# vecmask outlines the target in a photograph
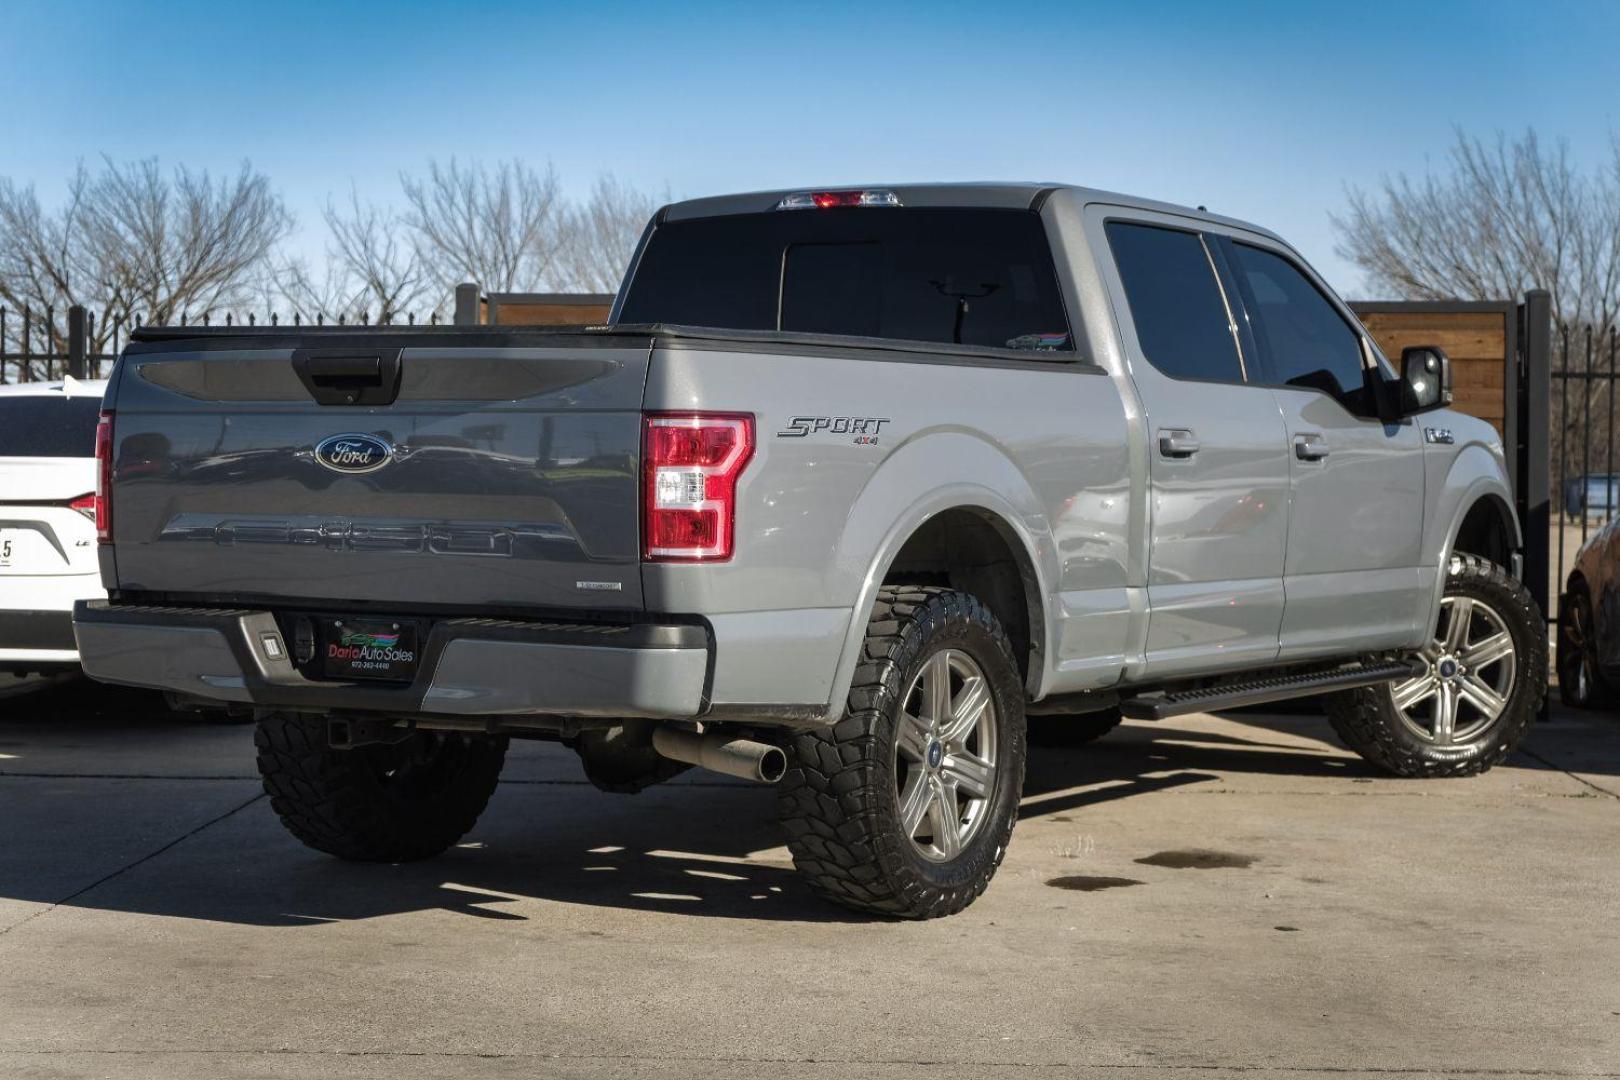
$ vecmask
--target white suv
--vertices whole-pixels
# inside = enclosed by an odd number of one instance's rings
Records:
[[[105,381],[66,381],[0,386],[0,670],[18,673],[50,671],[78,665],[72,622],[72,608],[75,600],[102,597],[97,554],[95,438]]]

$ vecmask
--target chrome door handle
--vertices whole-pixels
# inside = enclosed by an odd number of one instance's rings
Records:
[[[1159,448],[1162,457],[1177,459],[1186,459],[1197,453],[1201,445],[1192,431],[1184,429],[1161,429],[1159,433]]]
[[[1317,461],[1326,458],[1329,454],[1329,447],[1324,437],[1316,433],[1303,433],[1295,435],[1294,442],[1295,455],[1298,459],[1304,461]]]

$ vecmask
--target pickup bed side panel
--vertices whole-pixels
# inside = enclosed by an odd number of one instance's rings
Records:
[[[1038,693],[1050,692],[1053,671],[1078,657],[1101,662],[1097,681],[1113,681],[1123,662],[1128,619],[1124,561],[1129,492],[1124,410],[1112,381],[1090,365],[1033,360],[933,356],[884,350],[725,348],[695,344],[658,347],[648,375],[647,408],[739,411],[755,413],[758,447],[738,486],[737,555],[725,565],[648,564],[643,569],[644,595],[650,612],[702,612],[714,627],[717,647],[712,699],[716,706],[769,702],[841,707],[868,610],[888,563],[913,530],[939,511],[959,506],[991,511],[1020,539],[1039,579],[1046,667],[1031,676]]]

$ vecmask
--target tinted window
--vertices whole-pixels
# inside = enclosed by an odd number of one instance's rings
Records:
[[[729,328],[847,334],[919,341],[1046,350],[1073,348],[1047,239],[1037,213],[1016,210],[853,208],[783,211],[669,222],[656,228],[630,283],[619,318],[623,323],[666,323]]]
[[[853,243],[795,244],[785,249],[780,319],[784,330],[848,334],[885,337],[882,315],[886,298],[885,253],[881,244],[870,242]]]
[[[1270,367],[1271,379],[1288,385],[1321,390],[1342,401],[1351,412],[1367,413],[1368,396],[1359,337],[1301,270],[1275,253],[1243,244],[1234,244],[1237,266],[1244,279],[1247,301],[1259,345]]]
[[[1105,227],[1142,351],[1158,370],[1175,378],[1243,382],[1242,368],[1225,304],[1201,239],[1195,233],[1116,221]]]
[[[59,394],[0,397],[0,457],[94,457],[95,435],[101,403],[97,396],[65,398]]]

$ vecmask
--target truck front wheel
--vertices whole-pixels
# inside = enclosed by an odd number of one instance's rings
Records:
[[[1003,858],[1016,817],[1025,764],[1024,692],[1009,640],[994,616],[974,596],[943,588],[908,586],[882,589],[873,610],[844,718],[835,727],[797,733],[788,741],[789,769],[779,787],[779,808],[795,863],[820,895],[847,908],[908,918],[933,918],[962,910],[984,891]]]
[[[1327,698],[1328,718],[1346,746],[1390,772],[1405,777],[1461,776],[1481,773],[1504,760],[1525,736],[1540,708],[1547,689],[1547,636],[1541,613],[1525,587],[1497,565],[1471,555],[1455,555],[1451,562],[1434,639],[1418,653],[1426,668],[1419,676],[1375,687],[1338,693]]]
[[[507,747],[507,738],[417,731],[398,743],[334,750],[329,744],[325,716],[277,713],[261,718],[256,732],[257,764],[272,806],[289,832],[311,848],[354,861],[401,862],[427,858],[442,852],[471,829],[495,789]]]

